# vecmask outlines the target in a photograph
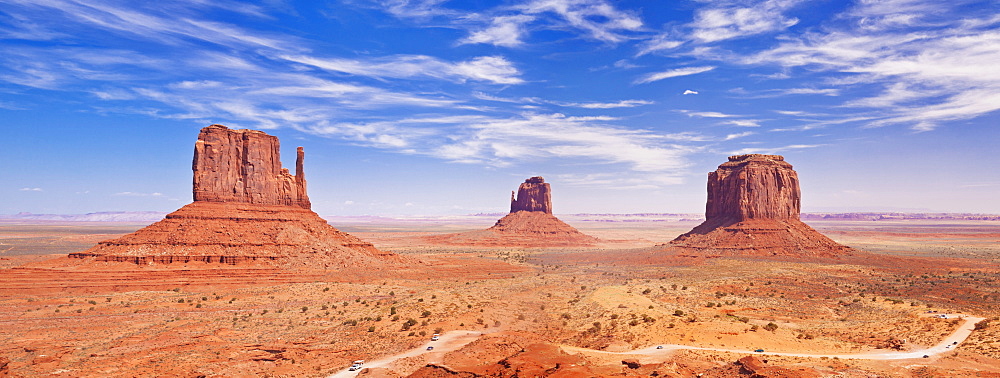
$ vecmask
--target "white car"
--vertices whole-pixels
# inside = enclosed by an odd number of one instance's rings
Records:
[[[438,341],[440,337],[440,335],[438,334],[433,334],[431,340],[432,341]]]
[[[355,371],[361,369],[362,366],[364,362],[364,360],[357,360],[353,362],[353,363],[349,368],[348,370],[351,371]]]

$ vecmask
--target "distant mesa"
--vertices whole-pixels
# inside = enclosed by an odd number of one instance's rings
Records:
[[[732,156],[715,171],[708,174],[706,220],[695,228],[671,241],[669,245],[688,255],[836,257],[853,253],[853,249],[836,243],[799,220],[801,196],[797,174],[781,155],[748,154]]]
[[[424,239],[435,243],[463,245],[498,246],[546,247],[557,246],[588,246],[600,241],[597,238],[584,234],[552,215],[552,204],[550,184],[545,182],[543,178],[535,176],[528,179],[521,183],[516,194],[512,191],[510,213],[497,221],[495,225],[485,230],[443,235],[430,236]]]
[[[400,256],[378,250],[373,245],[333,227],[311,210],[303,167],[304,153],[302,147],[297,148],[296,175],[281,167],[278,138],[257,130],[233,130],[221,125],[212,125],[202,129],[195,145],[193,164],[193,202],[168,215],[160,221],[120,238],[103,241],[83,252],[73,253],[68,257],[101,262],[126,262],[142,265],[199,262],[214,264],[234,264],[257,261],[287,267],[296,266],[321,269],[352,266],[359,267],[401,260]]]

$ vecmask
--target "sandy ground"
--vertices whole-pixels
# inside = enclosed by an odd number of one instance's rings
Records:
[[[682,365],[702,372],[760,348],[772,362],[819,369],[824,373],[893,376],[972,376],[1000,371],[1000,224],[980,221],[809,222],[836,241],[874,253],[871,258],[818,261],[759,259],[660,259],[644,265],[626,258],[686,231],[699,222],[681,217],[559,216],[575,227],[604,241],[589,248],[480,248],[415,244],[415,237],[489,227],[497,217],[469,217],[460,219],[372,220],[333,224],[384,249],[426,260],[425,268],[363,275],[328,272],[284,272],[252,267],[187,266],[158,269],[112,266],[96,271],[27,269],[38,260],[88,247],[89,243],[136,229],[143,225],[70,224],[0,224],[0,297],[0,365],[6,358],[8,372],[23,376],[140,376],[173,375],[238,376],[330,376],[344,371],[354,359],[367,359],[366,368],[404,374],[428,364],[445,363],[444,355],[461,352],[483,365],[491,365],[528,346],[489,349],[469,340],[476,334],[498,335],[514,333],[579,352],[592,366],[619,366],[621,357],[600,356],[665,345],[666,355],[642,362]],[[932,357],[872,362],[848,357],[877,355],[908,356],[927,354]],[[972,314],[961,320],[927,317],[927,312]],[[448,337],[427,353],[430,334],[438,331]],[[985,328],[969,332],[972,317],[988,318]],[[946,344],[967,332],[965,341],[948,349]],[[669,344],[691,349],[666,349]]]

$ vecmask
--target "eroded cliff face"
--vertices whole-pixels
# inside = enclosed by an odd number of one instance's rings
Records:
[[[733,156],[708,175],[708,198],[706,206],[706,221],[670,242],[670,246],[690,255],[784,256],[833,257],[852,253],[851,249],[836,243],[799,220],[801,197],[797,174],[782,156],[750,154]]]
[[[405,259],[397,255],[380,251],[371,244],[334,228],[310,209],[303,167],[304,152],[300,146],[297,152],[296,174],[292,175],[280,165],[278,138],[257,130],[233,130],[221,125],[212,125],[202,129],[195,146],[193,169],[193,190],[195,201],[168,215],[162,220],[128,235],[101,242],[84,252],[74,253],[68,257],[101,262],[127,262],[139,265],[199,262],[207,263],[238,264],[245,262],[264,262],[286,267],[298,267],[328,269],[349,268],[376,268],[387,263],[399,263]]]
[[[708,199],[706,207],[706,218],[710,220],[725,219],[740,221],[751,219],[799,219],[800,207],[800,194],[797,174],[781,155],[748,154],[729,157],[729,161],[720,165],[716,171],[709,173],[708,180]]]
[[[212,125],[202,129],[195,144],[193,164],[193,191],[194,201],[296,206],[308,209],[312,207],[306,192],[306,185],[303,168],[304,151],[300,146],[297,151],[296,174],[292,176],[287,169],[281,166],[278,138],[256,130],[233,130],[221,125]]]
[[[537,176],[525,180],[519,187],[516,196],[512,191],[510,213],[521,211],[544,212],[542,213],[552,214],[552,205],[550,184],[544,182],[544,178]]]

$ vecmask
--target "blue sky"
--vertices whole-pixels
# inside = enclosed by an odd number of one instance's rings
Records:
[[[782,153],[800,174],[805,211],[911,210],[1000,213],[1000,174],[996,164],[1000,127],[1000,3],[993,1],[862,0],[628,1],[578,0],[454,1],[435,0],[227,1],[0,0],[0,194],[0,213],[78,213],[100,211],[170,211],[190,201],[190,161],[198,129],[213,123],[264,130],[281,138],[285,166],[292,166],[295,146],[306,147],[306,172],[315,211],[330,215],[464,214],[507,210],[509,193],[525,178],[542,174],[553,186],[556,213],[703,212],[706,174],[735,153]]]

